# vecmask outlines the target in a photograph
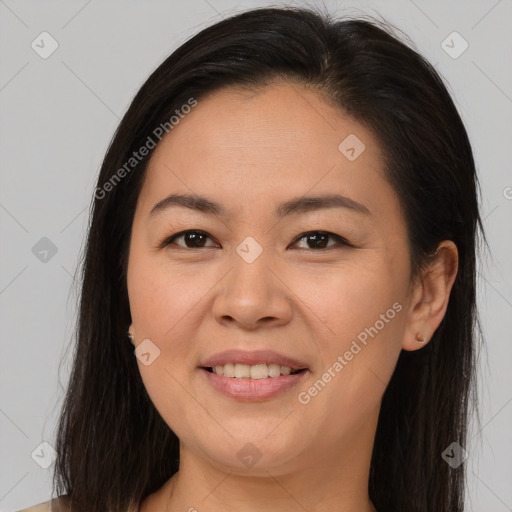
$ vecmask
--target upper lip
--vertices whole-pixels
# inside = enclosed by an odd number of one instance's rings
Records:
[[[293,370],[307,369],[307,365],[296,359],[276,352],[268,350],[248,351],[232,349],[218,353],[204,360],[199,366],[204,368],[208,368],[216,366],[222,366],[226,364],[235,364],[237,363],[250,365],[263,364],[276,364],[289,367]]]

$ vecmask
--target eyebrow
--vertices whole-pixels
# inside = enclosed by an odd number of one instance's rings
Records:
[[[367,207],[347,197],[335,194],[324,194],[322,195],[297,197],[279,204],[274,213],[276,217],[281,218],[286,216],[303,214],[309,212],[327,208],[345,208],[364,215],[371,216],[371,213]],[[225,218],[229,216],[228,210],[221,204],[203,196],[186,194],[171,194],[155,204],[151,210],[149,216],[152,217],[171,207],[183,207],[209,215]]]

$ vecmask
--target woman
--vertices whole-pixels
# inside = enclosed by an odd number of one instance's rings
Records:
[[[474,384],[477,313],[475,307],[475,258],[477,229],[483,232],[478,203],[478,183],[468,135],[444,84],[430,64],[384,28],[363,20],[338,20],[301,8],[264,8],[244,12],[205,29],[177,49],[145,82],[125,115],[107,153],[98,179],[85,257],[76,356],[58,430],[54,501],[44,509],[82,512],[242,510],[247,511],[463,511],[466,428]]]

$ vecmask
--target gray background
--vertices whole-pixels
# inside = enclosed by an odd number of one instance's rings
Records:
[[[0,284],[2,339],[0,409],[0,512],[15,510],[50,499],[51,467],[43,470],[30,456],[36,449],[44,461],[50,452],[40,442],[54,442],[54,429],[69,374],[73,326],[76,318],[76,294],[74,276],[86,230],[88,209],[101,161],[116,127],[136,91],[163,59],[190,36],[230,13],[269,3],[253,1],[212,0],[176,1],[28,1],[0,0],[1,54],[0,102],[1,108],[1,176],[0,217],[2,241]],[[482,259],[478,276],[478,300],[488,349],[481,356],[480,379],[481,424],[474,422],[467,447],[469,479],[468,511],[499,512],[512,511],[512,445],[509,431],[512,425],[511,346],[512,288],[511,243],[512,176],[509,150],[512,139],[512,68],[509,64],[512,47],[512,0],[446,1],[399,0],[375,2],[326,0],[323,4],[336,13],[380,15],[406,32],[418,48],[445,78],[469,132],[482,184],[482,211],[493,256]],[[455,30],[470,44],[457,59],[447,54],[441,43]],[[50,40],[37,37],[46,30],[60,45],[46,60],[30,47],[34,40],[48,49]],[[53,255],[47,241],[39,241],[46,236],[58,251]],[[461,41],[454,41],[452,52],[462,49]]]

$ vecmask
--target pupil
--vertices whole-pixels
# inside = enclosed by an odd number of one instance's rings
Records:
[[[325,243],[322,243],[327,239],[327,235],[323,234],[316,234],[312,235],[308,235],[308,239],[313,239],[313,243],[316,248],[320,247],[321,248],[325,248]],[[321,239],[323,240],[318,240]]]
[[[191,241],[193,247],[201,247],[201,245],[197,243],[199,239],[203,236],[201,233],[191,232],[192,233],[187,233],[185,236],[186,242]]]

